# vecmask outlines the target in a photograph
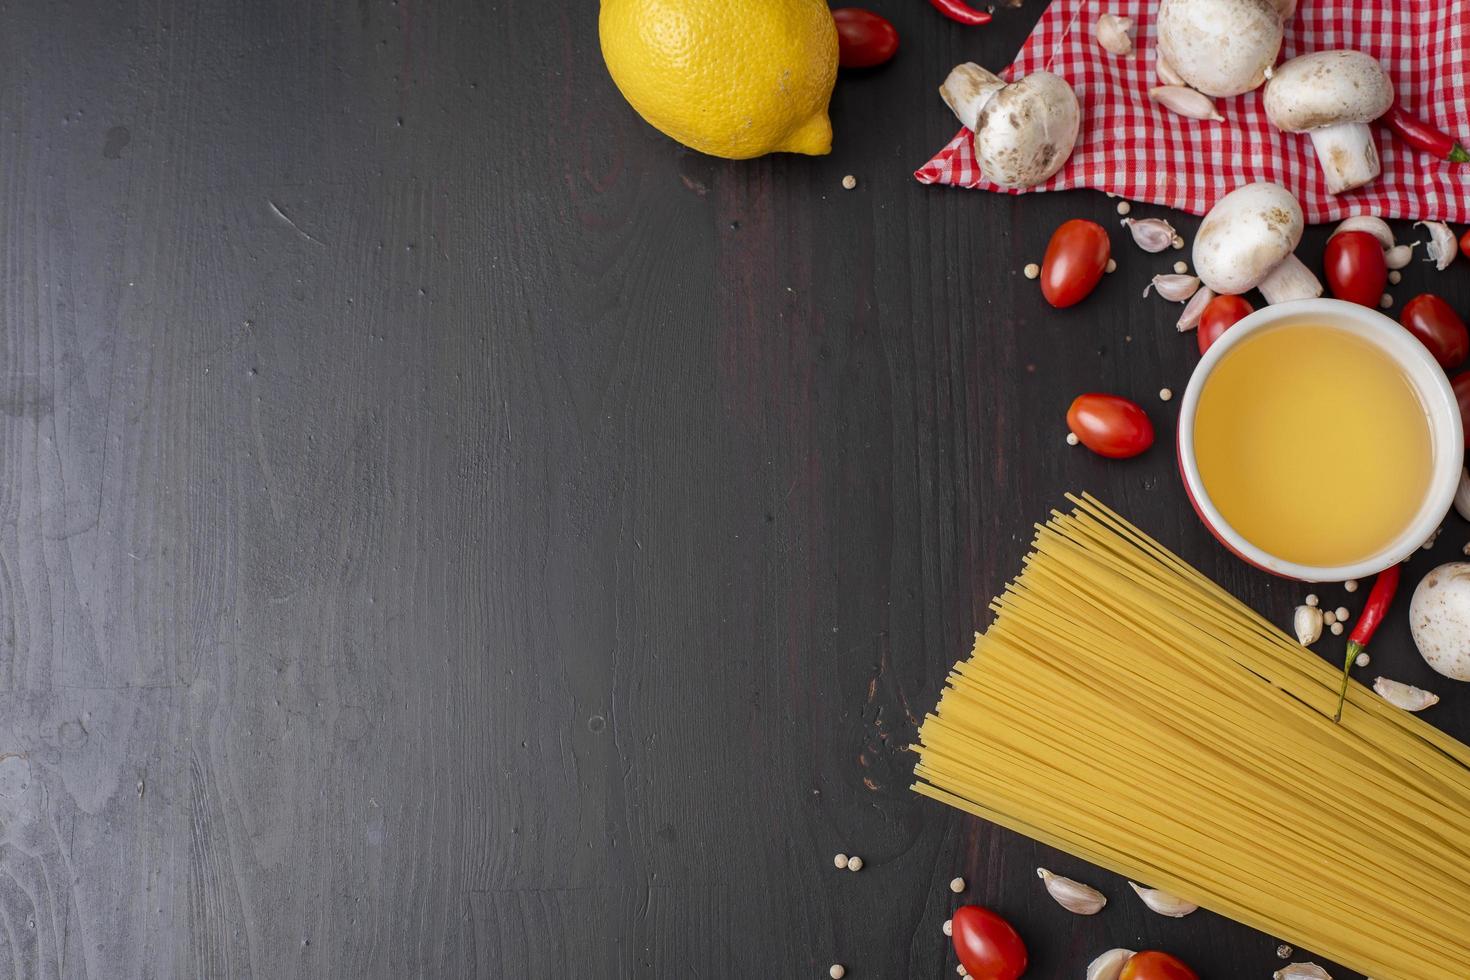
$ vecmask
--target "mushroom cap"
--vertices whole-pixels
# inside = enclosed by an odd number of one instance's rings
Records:
[[[1048,179],[1060,169],[1072,151],[1080,127],[1080,107],[1073,89],[1063,78],[1048,72],[1038,70],[1004,87],[987,102],[978,117],[974,143],[982,174],[994,183],[1009,187],[1028,187]]]
[[[1444,676],[1463,681],[1470,680],[1470,562],[1446,563],[1430,571],[1418,585],[1411,600],[1409,615],[1412,635],[1419,652],[1429,666]]]
[[[1271,182],[1257,182],[1242,186],[1219,200],[1205,218],[1195,237],[1193,256],[1196,273],[1207,287],[1220,294],[1241,294],[1258,285],[1299,243],[1304,227],[1303,213],[1297,199],[1281,185]]]
[[[1269,119],[1277,128],[1287,132],[1301,132],[1338,124],[1371,122],[1386,113],[1394,101],[1394,86],[1382,66],[1371,56],[1355,50],[1333,50],[1313,53],[1294,58],[1279,67],[1265,89],[1264,106]]]
[[[1260,87],[1279,52],[1284,32],[1282,17],[1272,0],[1162,0],[1157,14],[1158,52],[1190,86],[1212,97],[1233,96]]]

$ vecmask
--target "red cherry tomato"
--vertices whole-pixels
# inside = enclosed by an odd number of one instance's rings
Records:
[[[1461,237],[1459,241],[1459,248],[1461,253],[1470,259],[1470,229],[1468,229]]]
[[[1067,419],[1069,428],[1083,445],[1102,456],[1121,459],[1136,456],[1149,448],[1154,440],[1154,429],[1144,410],[1137,404],[1119,396],[1097,393],[1087,393],[1077,397],[1069,408]]]
[[[952,917],[952,936],[955,950],[960,962],[973,980],[1017,980],[1025,971],[1027,964],[1027,953],[1024,943],[1011,925],[996,913],[979,906],[967,905],[956,909]]]
[[[1458,402],[1464,431],[1466,448],[1470,450],[1470,370],[1456,376],[1451,383]]]
[[[1387,269],[1381,244],[1371,233],[1360,231],[1350,231],[1334,235],[1327,244],[1324,259],[1325,273],[1329,289],[1334,297],[1367,306],[1377,308],[1387,282]]]
[[[1405,305],[1399,320],[1430,352],[1444,369],[1449,370],[1460,365],[1470,353],[1470,333],[1464,323],[1447,302],[1437,295],[1427,293],[1416,296]]]
[[[1043,295],[1052,306],[1062,308],[1072,306],[1084,298],[1094,289],[1104,273],[1110,254],[1110,241],[1106,230],[1094,222],[1082,219],[1073,219],[1062,224],[1054,233],[1045,252],[1040,278]]]
[[[1157,951],[1142,951],[1129,958],[1125,964],[1120,976],[1120,980],[1198,980],[1197,974],[1180,960],[1172,955]]]
[[[894,26],[882,16],[861,8],[836,8],[831,12],[837,27],[839,43],[839,66],[846,68],[864,68],[880,65],[891,59],[898,49],[899,37]]]
[[[1241,319],[1253,312],[1253,307],[1248,301],[1237,295],[1218,295],[1209,302],[1202,313],[1197,330],[1197,341],[1202,356],[1223,333]]]

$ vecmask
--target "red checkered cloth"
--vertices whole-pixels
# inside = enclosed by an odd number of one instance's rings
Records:
[[[1265,179],[1279,182],[1299,197],[1308,223],[1332,221],[1357,213],[1394,218],[1470,221],[1470,166],[1439,162],[1375,126],[1384,173],[1375,182],[1341,195],[1329,194],[1308,135],[1280,133],[1265,118],[1261,89],[1215,102],[1225,123],[1189,120],[1152,103],[1146,91],[1154,85],[1154,0],[1110,0],[1104,5],[1081,0],[1054,0],[1003,77],[1009,79],[1046,69],[1069,80],[1080,100],[1083,117],[1078,142],[1068,162],[1053,178],[1029,190],[1043,191],[1085,187],[1203,215],[1219,197],[1242,184]],[[1398,103],[1414,115],[1454,134],[1470,132],[1470,3],[1463,0],[1304,0],[1284,32],[1283,59],[1318,50],[1356,48],[1376,57],[1395,81]],[[1026,192],[996,186],[980,176],[969,131],[964,129],[914,176],[920,181],[1015,193]],[[1106,53],[1093,39],[1094,22],[1104,11],[1133,18],[1136,28],[1134,52],[1121,56]]]

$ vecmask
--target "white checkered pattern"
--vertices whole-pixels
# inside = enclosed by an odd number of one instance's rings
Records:
[[[1307,135],[1281,133],[1266,121],[1260,90],[1215,102],[1227,121],[1215,123],[1182,118],[1149,101],[1146,90],[1158,83],[1153,73],[1155,0],[1110,0],[1104,5],[1082,0],[1054,0],[1004,76],[1011,79],[1043,68],[1066,78],[1075,89],[1084,113],[1079,141],[1065,167],[1050,180],[1030,190],[1040,191],[1087,187],[1203,215],[1219,197],[1246,182],[1275,179],[1297,195],[1310,224],[1357,215],[1470,222],[1470,166],[1439,162],[1375,126],[1384,173],[1370,185],[1341,195],[1330,195]],[[1394,79],[1399,105],[1464,141],[1470,124],[1470,6],[1465,0],[1303,0],[1284,34],[1283,59],[1317,50],[1355,47],[1377,57]],[[1015,193],[985,181],[978,172],[969,131],[963,130],[914,176],[920,181]],[[1133,18],[1137,26],[1134,51],[1122,57],[1106,53],[1094,41],[1093,24],[1103,11]]]

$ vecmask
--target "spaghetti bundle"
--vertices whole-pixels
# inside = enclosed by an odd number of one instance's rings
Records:
[[[1332,723],[1340,673],[1091,496],[1040,527],[1022,573],[993,604],[996,619],[953,673],[936,709],[920,727],[915,790],[1382,979],[1463,980],[1470,976],[1470,748],[1353,683],[1341,725]]]

